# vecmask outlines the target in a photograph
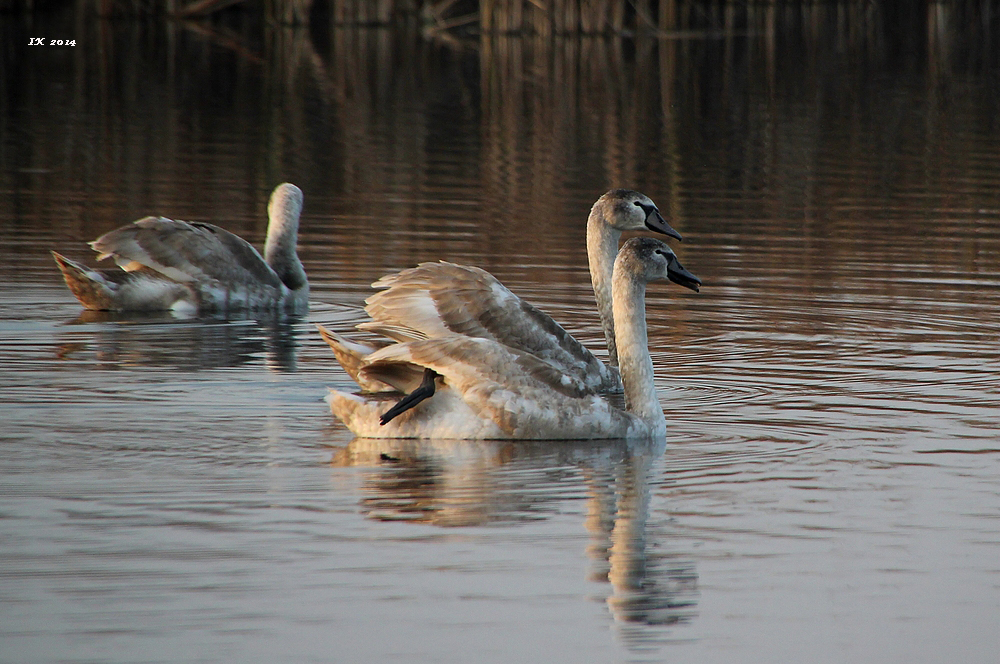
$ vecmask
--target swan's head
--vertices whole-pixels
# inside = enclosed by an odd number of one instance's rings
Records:
[[[269,218],[272,222],[297,223],[303,206],[303,192],[296,186],[289,183],[282,183],[275,188],[269,200],[268,211]]]
[[[622,189],[614,189],[603,195],[595,204],[592,213],[599,212],[605,221],[615,229],[621,231],[635,231],[648,230],[666,235],[681,240],[681,235],[665,221],[654,202],[643,194],[632,190]]]
[[[683,267],[670,247],[658,239],[647,237],[637,237],[629,240],[623,245],[616,260],[615,273],[620,269],[627,270],[636,278],[647,282],[659,279],[665,279],[698,292],[702,281]]]

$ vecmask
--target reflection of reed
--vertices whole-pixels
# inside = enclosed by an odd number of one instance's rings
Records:
[[[385,24],[390,21],[396,9],[394,0],[329,0],[329,10],[332,21],[336,24]]]
[[[993,159],[977,140],[994,119],[996,87],[946,97],[950,85],[1000,66],[995,40],[972,3],[936,3],[910,10],[876,3],[726,3],[695,11],[695,4],[664,2],[650,8],[657,30],[597,37],[554,31],[552,35],[487,33],[448,48],[424,39],[421,26],[393,20],[390,27],[359,27],[330,20],[309,30],[274,24],[78,21],[63,28],[96,47],[66,50],[65,61],[25,60],[24,49],[5,52],[5,78],[16,95],[0,95],[0,110],[19,131],[0,178],[23,220],[45,219],[53,236],[84,240],[148,213],[215,222],[253,241],[264,237],[266,196],[277,181],[293,180],[306,191],[308,217],[318,194],[339,232],[317,237],[304,225],[302,255],[309,270],[338,269],[330,278],[367,282],[392,268],[432,258],[491,257],[490,261],[538,264],[578,236],[588,205],[606,188],[621,184],[642,190],[669,211],[671,224],[695,237],[734,229],[733,219],[755,219],[781,235],[788,220],[802,220],[793,230],[811,237],[830,231],[826,220],[895,215],[898,196],[920,195],[929,209],[991,210]],[[825,274],[839,257],[799,252],[803,267]],[[918,236],[890,218],[885,233]],[[540,283],[564,275],[523,275]],[[52,80],[69,76],[69,84],[52,91]],[[466,3],[451,3],[452,14],[469,9]]]
[[[672,130],[662,122],[662,103],[669,102],[674,80],[657,78],[656,42],[646,38],[636,39],[633,61],[624,52],[633,45],[619,38],[559,37],[550,39],[484,35],[480,40],[482,163],[483,182],[490,207],[510,210],[507,220],[515,234],[534,226],[548,203],[563,198],[557,194],[585,180],[588,199],[615,185],[641,189],[654,198],[672,172],[674,154],[659,147]],[[586,164],[598,164],[601,170],[587,169]]]
[[[644,29],[648,30],[656,27],[657,5],[660,15],[665,15],[675,8],[675,0],[636,0],[632,2],[621,2],[617,0],[479,0],[480,30],[484,33],[534,34],[541,35],[573,33],[592,34],[605,34]]]
[[[689,620],[694,614],[697,578],[692,563],[661,552],[664,536],[648,524],[652,468],[663,452],[663,442],[609,441],[528,443],[477,441],[432,441],[355,439],[335,455],[334,466],[371,466],[363,481],[362,507],[371,519],[416,521],[443,526],[473,526],[492,522],[536,519],[549,510],[546,502],[563,499],[567,490],[567,468],[575,468],[583,476],[587,498],[586,527],[592,537],[587,549],[592,562],[590,580],[610,583],[612,591],[607,603],[627,640],[644,640],[647,636],[641,626],[677,624]]]

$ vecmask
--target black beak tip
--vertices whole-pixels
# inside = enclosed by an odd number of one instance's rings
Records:
[[[676,271],[672,270],[668,271],[668,279],[674,283],[681,286],[692,290],[696,292],[700,292],[700,287],[702,283],[700,279],[686,270],[681,269]]]
[[[676,239],[679,241],[683,241],[681,234],[669,225],[659,212],[653,208],[647,217],[646,221],[646,225],[649,230],[663,234]]]
[[[700,292],[701,281],[695,277],[691,279],[685,279],[679,284],[692,290],[696,292]]]

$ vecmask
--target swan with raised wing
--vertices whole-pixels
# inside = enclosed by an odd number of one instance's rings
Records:
[[[609,366],[603,363],[548,315],[515,295],[493,276],[482,269],[445,262],[427,263],[383,277],[372,285],[380,291],[366,300],[366,311],[372,320],[357,327],[397,339],[414,331],[422,337],[433,338],[454,334],[496,341],[517,351],[527,352],[544,360],[591,392],[621,392],[622,385],[617,366],[619,362],[613,322],[612,295],[612,270],[622,231],[650,230],[680,239],[680,234],[665,221],[653,201],[641,193],[625,189],[614,189],[602,195],[592,207],[587,224],[587,248],[592,283],[609,354]],[[354,367],[377,347],[348,341],[335,333],[325,332],[324,336],[345,368],[355,377]],[[361,381],[361,387],[375,392],[386,386]]]
[[[332,411],[356,436],[388,438],[532,439],[583,439],[661,436],[666,432],[665,418],[656,393],[652,361],[649,355],[644,301],[647,282],[663,278],[697,291],[701,281],[681,266],[674,252],[664,242],[643,236],[626,241],[614,263],[612,282],[612,306],[626,409],[622,410],[587,389],[582,381],[571,378],[540,357],[489,339],[453,333],[432,338],[418,338],[389,345],[366,356],[354,371],[363,379],[391,386],[407,395],[396,403],[376,395],[355,395],[331,388],[326,399]]]
[[[182,221],[150,216],[107,233],[89,244],[99,254],[98,261],[111,256],[121,269],[92,269],[52,251],[67,285],[84,307],[93,310],[126,311],[154,311],[169,310],[183,314],[201,312],[270,311],[305,312],[308,308],[309,287],[305,271],[296,251],[299,220],[303,202],[302,191],[293,184],[282,183],[273,190],[268,207],[269,223],[263,256],[245,240],[212,224]]]

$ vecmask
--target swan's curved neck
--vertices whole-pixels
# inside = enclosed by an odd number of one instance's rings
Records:
[[[613,366],[619,366],[619,359],[614,326],[614,316],[612,302],[612,278],[614,264],[618,249],[621,232],[610,225],[609,221],[604,218],[604,211],[595,206],[588,219],[587,232],[587,247],[590,272],[598,310],[609,353],[609,363]]]
[[[615,330],[618,343],[618,355],[627,411],[640,417],[656,431],[665,431],[665,418],[656,393],[653,364],[649,353],[645,305],[646,282],[626,270],[616,269],[614,275],[613,303]]]
[[[265,260],[277,274],[283,283],[291,290],[296,290],[306,285],[307,281],[306,273],[296,251],[298,223],[298,215],[295,211],[282,209],[272,211],[264,251]]]

